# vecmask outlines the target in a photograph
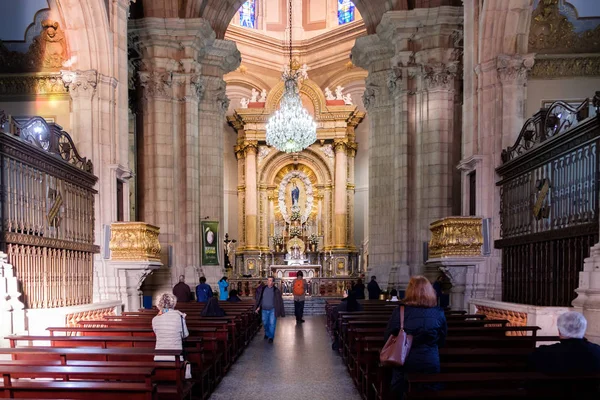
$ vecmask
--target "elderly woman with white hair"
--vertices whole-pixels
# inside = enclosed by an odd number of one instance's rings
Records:
[[[157,316],[152,319],[152,327],[156,337],[156,344],[155,349],[160,350],[182,350],[182,346],[183,338],[186,338],[189,334],[185,320],[186,314],[174,309],[177,302],[176,297],[170,293],[165,293],[158,297],[157,305],[159,312]],[[173,356],[155,356],[155,361],[173,361]]]
[[[560,315],[557,321],[557,326],[560,339],[560,343],[545,346],[541,346],[533,352],[530,358],[530,369],[536,371],[551,374],[580,374],[600,372],[600,346],[589,342],[584,338],[587,326],[587,322],[584,316],[580,313],[571,311]]]

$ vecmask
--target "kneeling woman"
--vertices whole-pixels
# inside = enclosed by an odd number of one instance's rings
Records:
[[[438,347],[444,344],[447,332],[447,324],[443,310],[437,306],[437,299],[435,291],[429,281],[424,276],[414,276],[410,280],[401,306],[405,306],[404,319],[404,329],[406,333],[413,336],[412,346],[404,366],[399,368],[394,368],[392,376],[391,389],[394,399],[401,399],[405,390],[404,373],[440,373],[440,361]],[[385,338],[386,342],[390,335],[397,335],[400,329],[400,306],[394,310],[386,328]]]

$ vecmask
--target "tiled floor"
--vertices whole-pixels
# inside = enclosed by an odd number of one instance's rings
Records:
[[[306,323],[297,326],[293,316],[278,319],[274,343],[270,344],[263,339],[264,333],[259,332],[240,358],[235,363],[210,398],[212,400],[325,400],[330,399],[359,400],[360,396],[353,383],[340,357],[331,348],[331,344],[325,326],[325,318],[321,316],[305,316]]]

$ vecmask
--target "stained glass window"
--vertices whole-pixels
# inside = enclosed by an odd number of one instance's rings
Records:
[[[353,21],[355,17],[355,6],[351,0],[338,0],[338,20],[339,26]]]
[[[239,11],[240,19],[240,26],[250,28],[256,28],[256,0],[247,0],[241,7]]]

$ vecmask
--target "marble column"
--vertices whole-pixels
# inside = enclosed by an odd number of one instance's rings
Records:
[[[257,177],[257,157],[257,143],[253,142],[248,142],[245,147],[245,217],[246,239],[246,248],[249,250],[256,250],[257,246],[257,240],[258,218],[257,214],[258,208]]]
[[[346,248],[347,213],[348,200],[347,197],[348,172],[347,165],[347,144],[343,141],[336,141],[334,145],[335,147],[335,183],[334,206],[334,248]]]

